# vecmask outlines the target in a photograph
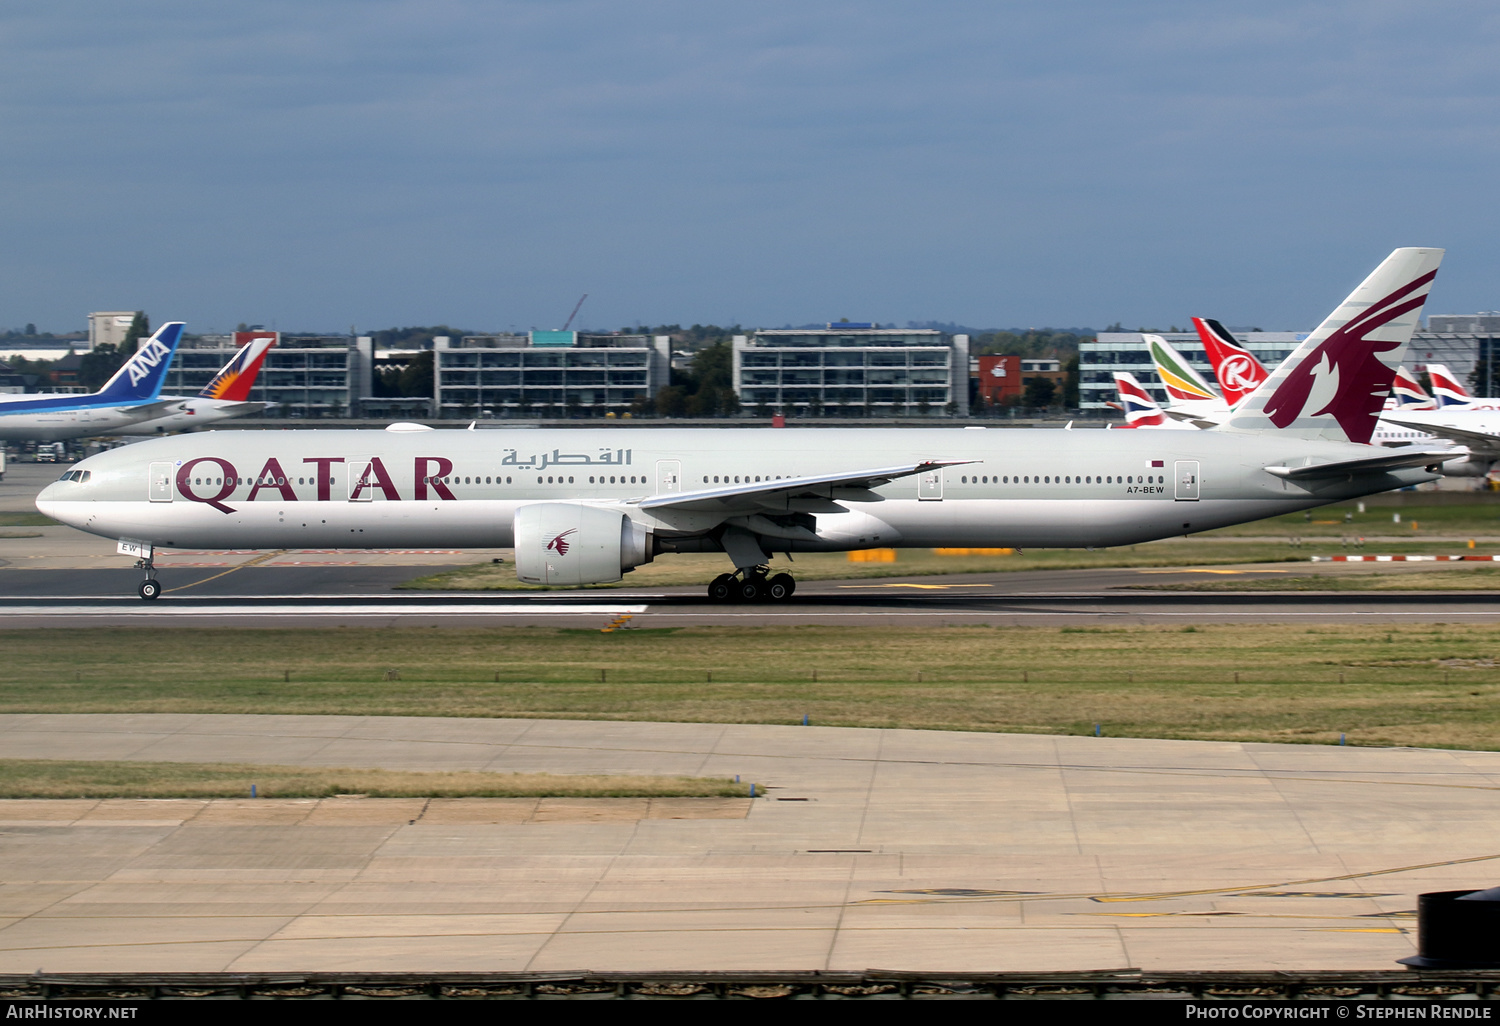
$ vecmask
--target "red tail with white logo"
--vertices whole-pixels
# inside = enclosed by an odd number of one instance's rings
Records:
[[[1204,346],[1208,360],[1219,383],[1224,399],[1232,408],[1265,381],[1269,373],[1256,357],[1240,345],[1231,333],[1219,321],[1194,317],[1192,321]]]

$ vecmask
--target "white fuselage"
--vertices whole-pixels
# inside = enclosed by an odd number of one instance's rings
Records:
[[[266,403],[216,399],[199,396],[161,396],[155,405],[168,404],[159,415],[133,422],[117,431],[120,435],[158,435],[181,431],[199,430],[213,424],[259,412],[265,408]]]
[[[159,547],[264,548],[510,547],[516,508],[541,501],[623,505],[648,497],[928,460],[974,461],[886,484],[862,502],[834,489],[824,504],[793,506],[816,516],[816,537],[767,542],[768,551],[838,550],[890,546],[1084,547],[1129,544],[1234,524],[1433,479],[1420,468],[1301,482],[1267,473],[1266,466],[1364,458],[1372,447],[1285,437],[1217,432],[913,429],[620,429],[587,430],[207,432],[145,441],[88,458],[40,494],[37,508],[57,520],[99,535],[147,542]],[[718,551],[715,530],[731,520],[727,513],[636,511],[651,517],[660,551]]]

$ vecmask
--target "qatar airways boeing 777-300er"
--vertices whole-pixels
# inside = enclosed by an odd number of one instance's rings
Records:
[[[1394,251],[1216,431],[1133,431],[921,429],[693,429],[435,430],[399,425],[380,430],[218,431],[155,439],[89,457],[39,494],[37,507],[59,521],[117,541],[147,574],[139,593],[150,600],[161,592],[151,557],[157,548],[259,548],[514,547],[517,576],[524,582],[572,586],[621,580],[623,573],[670,552],[724,552],[735,567],[708,586],[714,600],[786,599],[796,586],[789,574],[768,572],[771,554],[911,546],[1106,547],[1203,531],[1432,480],[1452,449],[1386,449],[1367,444],[1442,258],[1442,250],[1411,248]]]

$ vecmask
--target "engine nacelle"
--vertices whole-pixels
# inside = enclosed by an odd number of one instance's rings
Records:
[[[1473,477],[1480,478],[1488,476],[1493,466],[1493,460],[1474,455],[1452,459],[1441,464],[1440,471],[1444,476],[1457,477]]]
[[[557,585],[578,585],[619,581],[625,571],[653,560],[652,531],[644,525],[636,523],[620,508],[569,502],[527,504],[516,509],[514,523],[516,576],[525,583]]]

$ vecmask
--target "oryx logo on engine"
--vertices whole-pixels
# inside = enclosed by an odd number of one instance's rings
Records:
[[[565,540],[570,535],[576,532],[577,529],[570,529],[554,537],[545,547],[546,550],[555,551],[560,556],[566,556],[571,544]]]

